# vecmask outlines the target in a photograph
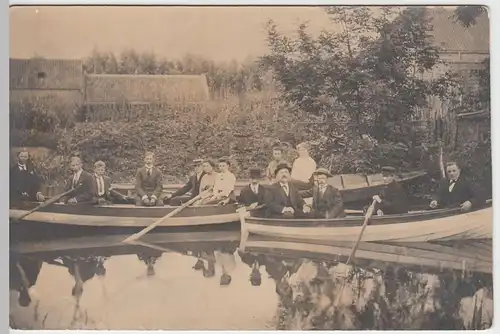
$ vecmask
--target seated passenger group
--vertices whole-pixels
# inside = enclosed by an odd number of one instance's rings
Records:
[[[200,195],[195,205],[238,203],[253,208],[264,206],[267,217],[339,218],[346,216],[340,190],[327,183],[332,176],[326,168],[316,168],[316,163],[309,155],[308,147],[304,142],[296,147],[299,154],[292,167],[283,157],[283,147],[273,147],[273,159],[265,170],[266,185],[261,184],[261,170],[257,168],[250,168],[250,184],[242,188],[239,196],[235,194],[236,176],[230,171],[231,165],[230,159],[226,157],[220,158],[217,165],[211,160],[197,159],[193,161],[193,171],[185,185],[172,194],[163,194],[163,175],[161,170],[155,166],[155,158],[153,153],[149,152],[144,155],[144,165],[137,170],[135,181],[135,198],[130,198],[113,189],[110,180],[105,174],[106,164],[102,161],[95,162],[93,175],[82,169],[81,159],[73,156],[70,161],[71,176],[66,183],[65,191],[71,191],[60,201],[67,204],[86,203],[96,204],[131,203],[140,206],[162,206],[165,202],[176,207]],[[449,162],[446,166],[447,180],[442,181],[430,204],[430,208],[440,208],[459,207],[464,211],[468,211],[480,204],[483,199],[479,192],[473,184],[463,177],[457,163]],[[30,160],[29,154],[25,149],[17,154],[17,164],[10,169],[10,202],[44,201],[45,197],[41,191],[41,180]],[[396,169],[392,167],[382,167],[382,173],[386,185],[379,194],[373,196],[376,215],[408,213],[409,203],[405,190],[396,180]],[[303,198],[312,198],[312,204],[306,204]]]

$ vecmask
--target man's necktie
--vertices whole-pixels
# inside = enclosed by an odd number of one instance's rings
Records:
[[[288,186],[286,185],[282,185],[283,189],[285,192],[286,196],[289,196]]]
[[[147,169],[147,176],[150,177],[151,175],[151,169]]]

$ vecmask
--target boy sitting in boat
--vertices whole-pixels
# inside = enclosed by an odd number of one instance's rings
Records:
[[[257,168],[251,168],[250,171],[250,184],[246,186],[242,189],[238,198],[239,203],[249,207],[254,208],[265,203],[265,188],[259,184],[261,177],[261,170]]]
[[[138,206],[162,206],[163,204],[162,194],[163,186],[162,182],[163,176],[161,170],[154,166],[154,155],[151,151],[145,154],[144,161],[145,165],[137,170],[136,177],[136,193],[135,204]]]
[[[231,199],[231,195],[233,195],[236,182],[236,178],[234,174],[229,171],[230,165],[229,158],[225,157],[219,159],[219,173],[216,174],[213,188],[212,193],[208,198],[203,199],[202,203],[206,205],[207,204],[227,204]]]
[[[297,149],[299,156],[293,163],[291,174],[292,182],[299,190],[306,190],[311,189],[313,185],[313,181],[312,176],[316,169],[316,163],[313,158],[310,157],[309,152],[309,145],[306,143],[302,143],[297,145]]]
[[[376,200],[374,211],[380,216],[386,214],[404,214],[409,212],[409,203],[407,195],[402,185],[395,180],[396,168],[389,166],[384,166],[382,169],[382,173],[386,186],[379,195],[374,195],[372,200]]]
[[[195,159],[192,164],[194,168],[194,170],[190,177],[188,182],[181,188],[172,194],[168,194],[165,199],[165,202],[169,201],[170,205],[175,206],[179,206],[183,202],[187,201],[195,197],[199,194],[200,188],[200,184],[201,180],[205,174],[203,170],[202,165],[204,161],[203,159]],[[189,192],[191,194],[188,196],[184,196]]]
[[[10,201],[13,202],[36,201],[44,202],[45,198],[41,191],[40,193],[41,184],[41,180],[36,171],[33,164],[30,160],[30,156],[28,150],[22,149],[17,155],[17,163],[11,168],[9,173],[10,179],[9,185],[10,191]]]
[[[446,165],[446,173],[448,179],[443,181],[434,195],[430,205],[431,209],[440,208],[460,207],[462,211],[469,211],[479,205],[483,200],[482,195],[476,187],[461,174],[461,170],[456,162],[448,162]]]
[[[95,194],[94,195],[94,203],[99,205],[117,203],[126,204],[131,202],[130,198],[129,198],[118,192],[111,187],[111,182],[110,178],[105,175],[106,164],[102,161],[98,161],[94,163],[94,171],[93,178]]]
[[[61,202],[68,204],[87,203],[91,203],[93,202],[95,190],[94,189],[94,183],[93,178],[91,174],[82,169],[82,163],[80,157],[72,157],[70,161],[70,168],[74,174],[67,180],[66,184],[65,191],[72,189],[76,189],[75,190],[70,197],[65,197],[61,198]]]
[[[338,218],[345,217],[345,213],[342,198],[338,189],[327,183],[328,178],[332,176],[328,170],[324,168],[318,168],[314,173],[317,185],[314,185],[312,189],[301,192],[302,197],[306,198],[308,197],[312,197],[312,205],[305,205],[304,212],[307,213],[316,218]]]
[[[265,194],[265,203],[267,208],[266,213],[268,217],[273,217],[290,218],[304,216],[303,210],[305,203],[295,186],[289,182],[290,178],[291,167],[286,162],[278,165],[275,171],[275,175],[277,182],[267,188],[268,189]]]

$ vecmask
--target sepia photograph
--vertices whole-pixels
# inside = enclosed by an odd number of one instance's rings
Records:
[[[485,330],[493,325],[493,246],[490,59],[490,9],[482,5],[227,6],[14,5],[9,8],[9,328],[21,330]]]

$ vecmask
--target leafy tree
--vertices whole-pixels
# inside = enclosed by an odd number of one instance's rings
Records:
[[[273,70],[275,77],[282,89],[282,97],[293,110],[312,115],[324,115],[330,118],[331,124],[325,129],[327,138],[338,137],[342,133],[352,146],[364,135],[368,135],[376,141],[394,143],[401,142],[407,146],[417,146],[415,131],[410,122],[419,110],[427,106],[427,98],[437,92],[443,95],[449,94],[451,81],[440,78],[429,80],[424,74],[439,63],[438,49],[433,43],[431,34],[432,28],[427,9],[423,7],[411,7],[401,10],[386,7],[379,9],[377,13],[367,7],[336,6],[325,9],[338,30],[324,31],[316,37],[308,33],[306,23],[298,26],[296,37],[292,38],[280,34],[272,20],[267,25],[270,52],[261,59],[262,66]],[[365,158],[375,151],[370,148],[363,153],[368,166],[374,161]],[[395,163],[399,163],[402,157],[397,157]]]

